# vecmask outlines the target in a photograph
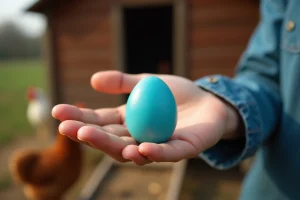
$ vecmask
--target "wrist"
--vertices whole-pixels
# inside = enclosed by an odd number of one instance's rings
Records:
[[[243,121],[237,109],[226,101],[222,100],[225,104],[227,108],[227,118],[225,132],[222,138],[223,139],[235,139],[240,138],[246,136],[243,134],[244,126]]]
[[[243,121],[241,116],[236,108],[228,102],[227,101],[211,92],[204,89],[202,90],[213,96],[222,102],[226,108],[226,112],[227,116],[226,115],[225,129],[224,133],[221,139],[228,140],[230,140],[244,137],[245,136],[244,131],[245,129]]]

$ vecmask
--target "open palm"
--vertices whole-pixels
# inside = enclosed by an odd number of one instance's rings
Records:
[[[143,143],[138,145],[135,140],[131,137],[124,123],[125,111],[125,105],[115,108],[104,108],[95,110],[87,109],[80,109],[74,106],[64,104],[55,106],[52,111],[52,116],[62,121],[59,127],[59,131],[72,139],[89,145],[94,148],[102,151],[121,162],[132,161],[138,165],[143,165],[152,162],[175,162],[180,160],[197,156],[201,152],[216,144],[227,133],[232,132],[235,126],[232,122],[228,122],[229,108],[223,101],[211,94],[202,90],[191,81],[181,77],[170,75],[156,75],[160,78],[165,81],[170,88],[175,98],[178,112],[178,122],[175,130],[172,136],[168,142],[160,144],[150,143]],[[126,74],[116,71],[97,72],[91,79],[91,85],[96,91],[112,94],[130,93],[134,86],[144,77],[151,74],[137,74],[139,75]]]

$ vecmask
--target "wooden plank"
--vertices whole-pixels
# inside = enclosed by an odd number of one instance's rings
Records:
[[[259,2],[250,0],[241,1],[239,0],[188,0],[188,7],[189,11],[188,22],[189,27],[188,38],[189,51],[188,62],[188,66],[190,66],[189,77],[193,80],[200,78],[207,75],[216,74],[221,74],[229,76],[233,76],[235,67],[250,38],[259,19]]]
[[[65,16],[66,15],[59,15],[58,18],[59,21],[56,23],[60,23],[61,25],[65,24],[67,26],[71,25],[72,26],[77,23],[85,25],[86,24],[82,24],[85,22],[88,24],[93,24],[101,22],[101,25],[108,26],[109,26],[109,14],[110,10],[107,10],[103,12],[89,12],[89,9],[88,11],[77,13],[71,17],[69,15]]]
[[[100,185],[103,181],[105,177],[109,172],[113,166],[114,164],[114,160],[107,156],[105,156],[98,166],[96,168],[90,177],[90,178],[86,184],[84,186],[83,190],[82,190],[80,195],[79,200],[90,200],[94,198],[95,198],[98,189]]]
[[[89,66],[88,70],[84,70],[85,69],[83,66],[83,70],[78,70],[76,70],[81,68],[71,68],[73,69],[72,72],[68,71],[65,71],[61,73],[61,79],[63,84],[79,85],[84,84],[90,83],[90,78],[91,80],[92,75],[100,71],[110,70],[108,69],[110,68],[102,68],[97,66],[93,67]]]
[[[235,65],[230,65],[220,64],[220,63],[216,65],[199,65],[195,67],[195,66],[191,69],[190,73],[196,76],[197,76],[197,74],[199,79],[199,75],[203,75],[220,74],[229,74],[235,71]]]
[[[233,5],[242,4],[246,7],[254,6],[258,7],[259,3],[259,0],[242,0],[244,1],[238,0],[188,0],[189,6],[195,8],[201,8],[205,7],[218,5],[220,6],[229,5]]]
[[[111,27],[110,18],[108,13],[102,13],[98,9],[98,15],[94,14],[86,14],[78,13],[74,14],[74,15],[68,13],[68,15],[62,18],[59,15],[56,26],[59,31],[58,40],[58,46],[59,50],[66,51],[74,49],[82,50],[83,49],[94,48],[111,49]],[[85,5],[90,3],[97,4],[94,0],[90,2],[81,2]],[[68,9],[72,10],[75,9],[73,5]],[[91,13],[88,9],[83,13]],[[73,16],[76,18],[74,20]]]
[[[242,53],[242,52],[234,54],[232,53],[227,53],[220,51],[219,52],[214,54],[192,55],[188,58],[188,61],[190,65],[195,66],[201,64],[208,66],[211,65],[225,64],[230,64],[234,63],[234,64],[238,62]]]
[[[59,52],[57,49],[58,44],[57,42],[57,38],[59,30],[57,28],[55,22],[55,17],[53,16],[48,16],[48,23],[46,39],[47,40],[45,44],[46,44],[45,52],[47,57],[46,60],[48,60],[49,65],[49,69],[48,73],[51,80],[49,87],[50,91],[51,103],[54,105],[59,103],[60,99],[60,95],[59,84],[60,86],[59,79],[59,65],[58,60],[59,56]]]
[[[82,16],[87,16],[91,13],[106,14],[110,11],[109,10],[111,3],[111,1],[107,1],[89,0],[90,1],[82,0],[78,0],[74,1],[69,1],[58,7],[56,7],[55,14],[55,15],[59,17],[59,19],[68,18],[71,16],[81,15]]]
[[[235,67],[237,63],[237,62],[232,61],[220,62],[214,62],[210,61],[212,62],[198,62],[190,63],[191,67],[191,73],[196,73],[198,71],[204,71],[202,70],[209,71],[214,71],[226,69],[227,70],[233,70]]]
[[[189,67],[186,62],[187,62],[187,42],[186,38],[187,34],[187,12],[186,1],[184,0],[176,0],[175,2],[174,0],[173,13],[174,13],[173,20],[173,32],[174,36],[173,41],[174,45],[173,54],[173,59],[174,67],[173,72],[176,76],[177,75],[184,77],[187,77],[188,67]]]
[[[129,7],[144,6],[153,6],[151,5],[155,6],[164,5],[172,4],[173,0],[117,0],[115,1],[119,3],[123,6]]]
[[[106,68],[97,66],[87,66],[89,67],[75,68],[71,67],[67,68],[62,68],[61,75],[61,82],[64,86],[64,84],[74,85],[74,86],[90,84],[90,80],[93,74],[102,71],[110,70],[110,68]]]
[[[64,95],[63,96],[65,100],[68,97],[82,97],[99,98],[105,99],[109,98],[114,95],[110,95],[102,93],[95,91],[89,83],[90,82],[84,83],[86,84],[78,83],[78,84],[66,82],[62,86],[62,90],[64,91]]]
[[[107,58],[103,58],[99,57],[100,58],[94,57],[95,58],[89,57],[91,58],[85,57],[80,57],[69,59],[65,57],[62,56],[59,60],[62,68],[66,68],[68,70],[76,69],[81,68],[90,68],[94,70],[96,70],[98,67],[98,70],[111,69],[113,68],[113,63],[112,59]]]
[[[237,64],[237,60],[222,58],[224,59],[212,60],[208,60],[190,61],[189,63],[192,69],[191,70],[191,71],[200,70],[200,69],[203,70],[217,69],[217,70],[225,68],[230,69],[230,70],[235,68],[236,64]]]
[[[200,48],[202,47],[190,49],[189,56],[188,58],[192,59],[195,58],[208,58],[213,59],[217,56],[218,57],[233,57],[240,56],[243,52],[245,49],[245,45],[229,45],[231,46],[226,46],[210,47]]]
[[[46,66],[47,80],[46,79],[47,92],[49,96],[50,105],[53,106],[59,103],[60,97],[59,89],[58,72],[59,72],[57,60],[57,54],[56,31],[55,27],[53,23],[53,19],[50,15],[49,17],[47,26],[45,34],[43,38],[42,45],[43,46],[42,50],[42,56],[44,60]],[[54,134],[55,135],[57,131],[58,121],[54,119],[51,119],[47,125],[47,128],[49,128],[49,132]]]
[[[84,68],[85,66],[90,65],[95,65],[104,64],[108,65],[108,64],[112,65],[112,56],[110,52],[103,54],[100,53],[102,51],[101,49],[97,52],[99,52],[99,54],[96,52],[89,54],[86,52],[82,52],[82,55],[80,52],[72,54],[72,52],[69,53],[71,54],[60,54],[61,56],[59,60],[62,65],[62,67],[72,67],[76,66],[80,67],[82,63]]]
[[[97,194],[97,190],[100,188],[103,183],[105,178],[110,172],[114,166],[119,167],[138,167],[133,164],[124,164],[126,163],[121,164],[115,161],[111,158],[106,155],[96,168],[92,174],[91,177],[86,185],[83,189],[80,195],[79,200],[90,200],[95,199]],[[172,175],[170,181],[170,185],[168,191],[168,196],[167,200],[178,200],[186,168],[187,160],[185,160],[175,163],[157,163],[149,164],[143,167],[138,168],[162,168],[160,169],[168,168],[172,168]]]
[[[201,78],[201,77],[210,75],[219,74],[227,76],[232,76],[234,73],[234,68],[233,68],[230,66],[224,66],[222,67],[218,67],[220,68],[215,67],[207,68],[202,68],[200,67],[196,69],[194,68],[191,70],[189,75],[191,80],[195,80]]]
[[[191,67],[196,67],[200,65],[201,66],[207,66],[209,68],[216,66],[226,66],[234,64],[234,65],[238,62],[239,58],[238,56],[230,58],[224,57],[220,57],[216,56],[215,60],[209,58],[195,59],[188,59],[189,65],[193,66]]]
[[[59,47],[58,45],[59,50],[66,50],[75,48],[79,49],[84,48],[96,48],[98,47],[100,49],[111,48],[111,43],[112,43],[110,34],[106,33],[97,32],[89,32],[87,31],[77,35],[75,34],[65,34],[61,33],[58,37],[58,41]]]
[[[223,27],[198,27],[190,30],[189,39],[189,46],[193,48],[196,47],[205,47],[231,45],[235,45],[239,44],[242,45],[246,45],[253,31],[253,27],[250,27],[246,25],[242,25],[244,26],[235,26],[229,27],[231,26]]]
[[[183,160],[174,164],[172,174],[170,181],[170,186],[168,190],[167,200],[179,200],[179,198],[185,174],[188,161],[189,160]]]
[[[230,49],[228,49],[227,52],[225,51],[221,51],[217,53],[213,53],[213,51],[209,52],[203,52],[203,54],[199,54],[199,51],[198,53],[190,54],[190,56],[188,59],[189,66],[191,67],[191,70],[196,70],[200,68],[202,69],[217,68],[217,69],[222,68],[229,68],[230,70],[234,69],[240,58],[241,54],[241,52],[230,52]],[[226,50],[226,48],[222,49]]]
[[[225,26],[237,24],[243,24],[247,23],[250,26],[255,26],[258,21],[259,13],[258,8],[250,8],[242,4],[226,5],[228,4],[221,6],[214,6],[206,8],[191,8],[189,18],[188,17],[189,24],[196,25],[194,24],[201,25],[211,26],[214,25]]]
[[[124,33],[123,16],[122,7],[120,2],[112,6],[110,15],[111,21],[112,32],[112,36],[113,58],[114,56],[113,62],[116,69],[120,71],[125,71],[125,64],[124,45]]]
[[[85,84],[89,84],[91,79],[92,75],[100,71],[107,70],[106,68],[102,68],[98,66],[92,67],[94,66],[88,66],[79,68],[69,67],[64,67],[61,71],[61,75],[62,83],[75,84],[83,83]]]
[[[116,102],[114,97],[99,93],[93,90],[90,85],[90,79],[94,72],[101,70],[113,69],[112,58],[112,54],[110,22],[109,12],[110,10],[110,5],[109,1],[104,1],[90,0],[92,1],[77,0],[63,6],[56,10],[56,28],[57,32],[56,43],[57,44],[56,48],[57,52],[60,52],[57,62],[60,67],[60,72],[56,76],[60,84],[60,88],[61,94],[60,103],[67,103],[72,104],[77,101],[82,101],[92,108],[104,106],[117,106]]]
[[[109,70],[110,70],[114,69],[112,63],[112,61],[108,60],[107,61],[103,61],[99,60],[98,62],[88,61],[89,62],[79,61],[78,62],[72,61],[68,61],[68,63],[64,63],[60,64],[63,66],[60,68],[65,68],[73,70],[76,70],[82,68],[89,68],[94,71]],[[72,73],[75,72],[76,74],[76,71],[72,71]]]
[[[232,72],[235,68],[242,54],[242,51],[243,47],[241,46],[236,46],[238,47],[234,47],[212,48],[200,48],[192,50],[188,59],[189,66],[190,66],[192,70],[200,68],[204,69],[215,68],[219,69],[220,68],[227,68]]]
[[[107,16],[102,17],[98,15],[99,16],[78,16],[74,18],[76,19],[71,18],[67,18],[63,20],[57,22],[58,29],[59,27],[62,32],[67,32],[71,29],[72,30],[84,31],[87,29],[93,29],[102,32],[108,32],[110,29],[111,24],[110,23],[109,17]]]
[[[113,58],[112,51],[111,49],[97,48],[92,48],[80,49],[76,48],[78,49],[72,49],[68,50],[60,51],[61,58],[59,59],[62,61],[67,60],[71,60],[75,62],[80,61],[85,61],[94,60],[99,61],[99,60],[103,61],[112,60]]]

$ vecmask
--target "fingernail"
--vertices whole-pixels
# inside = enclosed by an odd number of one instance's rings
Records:
[[[86,141],[84,139],[84,135],[82,131],[82,129],[84,126],[80,128],[77,132],[77,139],[81,141]]]
[[[140,154],[141,153],[143,156],[147,156],[144,148],[142,147],[144,146],[139,146],[138,150]]]
[[[63,123],[61,123],[58,128],[58,132],[63,135],[65,135],[64,131],[64,127]]]
[[[81,141],[85,141],[84,140],[79,132],[77,134],[77,139]]]

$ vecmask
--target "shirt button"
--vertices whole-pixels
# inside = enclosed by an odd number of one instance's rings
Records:
[[[213,77],[209,77],[208,80],[210,83],[217,83],[218,82],[217,78]]]
[[[287,31],[292,31],[295,27],[295,22],[291,20],[290,19],[287,23],[286,28]]]

